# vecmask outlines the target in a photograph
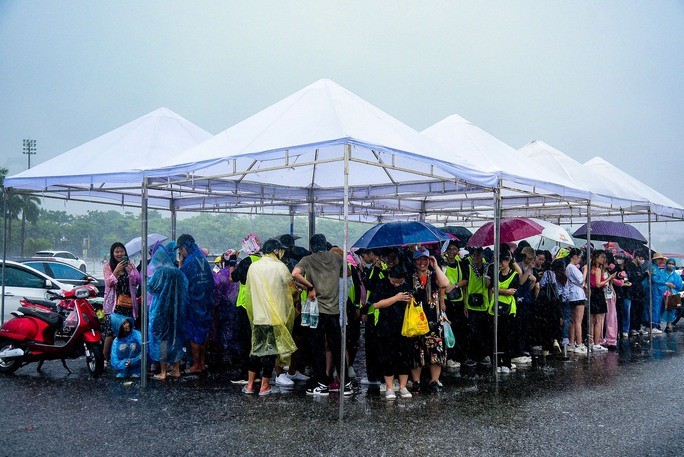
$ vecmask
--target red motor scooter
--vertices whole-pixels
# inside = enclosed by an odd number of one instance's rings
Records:
[[[4,323],[0,329],[0,373],[12,373],[22,366],[37,361],[39,372],[45,360],[61,360],[64,367],[71,373],[65,361],[85,355],[87,368],[93,378],[100,376],[104,370],[104,361],[100,326],[96,313],[87,298],[97,296],[97,288],[88,284],[53,296],[61,300],[56,304],[48,301],[23,299],[18,311],[12,313],[15,317]],[[68,313],[67,319],[63,316]]]

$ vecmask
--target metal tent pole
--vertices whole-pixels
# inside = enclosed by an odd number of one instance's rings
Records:
[[[307,202],[309,203],[308,222],[308,230],[309,240],[307,240],[307,243],[316,232],[316,218],[314,201],[313,192],[313,187],[308,189]]]
[[[171,228],[171,239],[175,241],[177,237],[176,236],[176,229],[177,215],[175,207],[174,200],[172,199],[170,203]]]
[[[349,161],[351,153],[351,145],[346,144],[344,151],[344,198],[343,202],[344,208],[344,231],[343,254],[343,287],[341,293],[345,294],[340,301],[340,312],[342,317],[341,346],[341,358],[340,369],[341,373],[338,373],[340,379],[339,422],[343,421],[344,415],[344,391],[346,380],[346,350],[347,318],[346,308],[347,304],[347,286],[348,270],[346,257],[348,249],[348,240],[349,232],[348,221],[349,191],[348,179],[349,175]]]
[[[587,359],[590,359],[593,349],[591,342],[593,340],[591,320],[591,249],[591,201],[589,201],[587,205],[587,262],[586,266],[587,270],[587,275],[586,280],[588,293],[587,294],[587,342],[586,346],[587,350]]]
[[[142,374],[141,381],[141,388],[146,388],[147,384],[148,338],[148,319],[147,296],[147,276],[148,244],[147,240],[148,230],[148,180],[146,177],[143,182],[142,195],[142,204],[141,217],[142,227],[141,251],[142,255],[141,266],[141,302],[140,307],[142,342],[141,367]]]
[[[649,330],[650,350],[653,351],[653,324],[654,320],[653,311],[653,294],[652,290],[653,286],[652,281],[652,274],[649,273],[648,277],[649,281]],[[648,250],[649,268],[649,272],[653,270],[653,263],[651,251],[652,251],[651,214],[651,210],[649,207],[648,214]]]
[[[498,368],[498,357],[499,353],[498,344],[498,310],[499,288],[499,269],[500,247],[500,233],[501,211],[501,179],[494,191],[494,253],[491,283],[493,286],[494,296],[493,298],[495,306],[493,308],[494,312],[493,329],[493,350],[492,371],[494,379],[498,382],[497,372]],[[485,270],[485,275],[488,273]]]

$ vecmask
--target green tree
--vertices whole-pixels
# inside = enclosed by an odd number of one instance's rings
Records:
[[[37,197],[25,194],[21,194],[19,197],[21,204],[21,230],[20,253],[21,257],[25,256],[26,224],[27,220],[32,226],[37,222],[40,211],[40,199]]]

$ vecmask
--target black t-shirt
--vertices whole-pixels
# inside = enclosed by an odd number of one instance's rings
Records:
[[[407,303],[403,301],[399,301],[387,307],[379,309],[379,317],[376,329],[379,334],[384,335],[400,334],[403,322],[403,319]],[[392,297],[401,292],[413,292],[413,288],[410,281],[406,280],[403,284],[396,286],[392,285],[389,280],[377,281],[375,289],[371,292],[370,303],[376,303],[384,299]]]

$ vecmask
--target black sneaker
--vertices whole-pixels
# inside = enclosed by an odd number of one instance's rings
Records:
[[[324,385],[325,384],[318,383],[318,385],[316,386],[311,387],[306,390],[307,395],[327,396],[329,395],[329,391],[328,386]]]
[[[465,363],[466,366],[471,367],[475,367],[477,364],[474,360],[470,359],[468,359]]]
[[[442,391],[442,387],[440,385],[438,381],[431,381],[429,385],[431,393],[438,393]]]
[[[343,392],[344,396],[353,395],[355,392],[354,388],[351,382],[349,382],[345,384]]]
[[[416,381],[413,381],[411,391],[413,393],[420,393],[421,387],[420,382]]]

